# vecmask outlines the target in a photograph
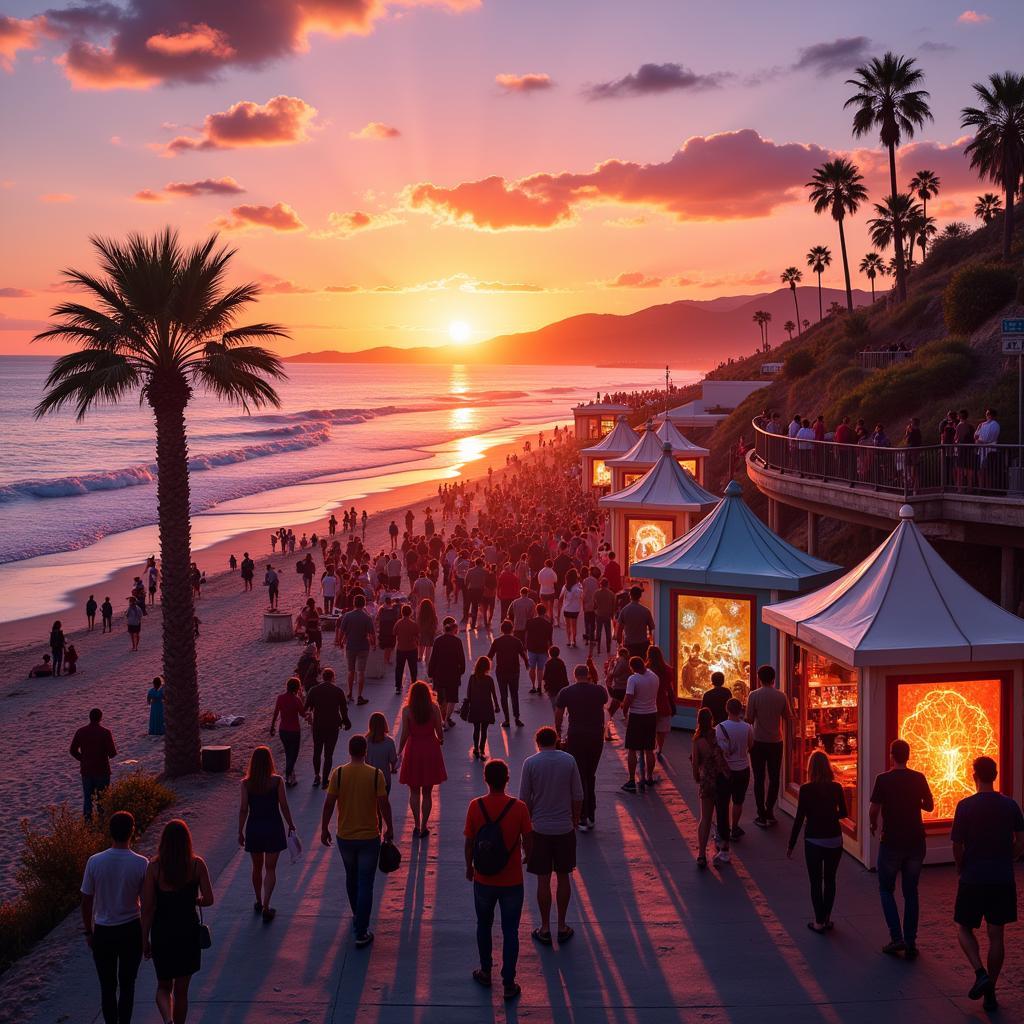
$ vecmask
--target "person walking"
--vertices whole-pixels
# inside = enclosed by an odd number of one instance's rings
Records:
[[[85,606],[88,630],[90,632],[94,630],[96,613],[99,606],[95,599],[94,595],[90,594]]]
[[[464,827],[466,878],[473,884],[476,931],[480,967],[473,971],[473,979],[486,989],[492,985],[492,933],[495,909],[499,908],[503,940],[501,974],[505,1001],[518,998],[521,990],[515,979],[519,952],[519,931],[524,899],[523,854],[528,858],[532,850],[532,824],[529,812],[523,802],[505,794],[510,772],[504,760],[492,759],[483,767],[488,793],[470,802]]]
[[[726,764],[729,770],[729,794],[731,806],[729,839],[733,842],[739,840],[745,833],[740,824],[745,797],[750,781],[750,751],[753,745],[753,731],[751,726],[743,720],[743,705],[739,699],[732,697],[726,703],[727,719],[716,726],[716,739],[725,756]]]
[[[162,676],[157,676],[153,679],[151,687],[147,693],[147,702],[149,709],[148,735],[161,736],[165,734],[164,706],[164,682]]]
[[[113,607],[109,596],[106,596],[100,609],[101,613],[101,632],[104,633],[112,632]]]
[[[91,951],[100,986],[101,1008],[104,1024],[130,1024],[133,1013],[136,980],[142,957],[141,898],[149,860],[130,849],[135,833],[135,819],[128,811],[118,811],[112,815],[109,823],[110,847],[88,858],[81,885],[81,914],[86,942]]]
[[[381,712],[374,712],[369,716],[366,735],[367,751],[365,758],[366,763],[381,770],[385,777],[386,788],[390,798],[392,775],[397,774],[398,758],[397,749],[394,739],[390,736],[386,717]]]
[[[456,725],[452,715],[455,707],[458,703],[462,677],[466,669],[466,658],[463,643],[457,633],[458,625],[453,616],[446,616],[442,623],[443,632],[434,642],[427,668],[427,673],[432,683],[437,699],[444,728],[451,728]]]
[[[579,616],[583,609],[583,588],[579,581],[577,572],[573,567],[566,571],[564,584],[559,595],[559,604],[561,613],[565,620],[567,648],[574,648],[578,646],[577,639],[577,632]]]
[[[605,666],[606,684],[610,700],[605,736],[605,740],[609,742],[613,740],[612,723],[615,713],[622,705],[625,699],[627,681],[631,674],[629,650],[623,646],[619,646],[616,656],[608,661]],[[625,721],[625,711],[622,717]]]
[[[910,746],[905,740],[897,739],[890,744],[890,769],[875,778],[870,798],[869,819],[871,836],[877,835],[879,816],[882,820],[882,835],[878,851],[877,870],[882,910],[890,935],[889,942],[882,947],[882,952],[890,955],[901,953],[908,959],[915,959],[918,954],[916,942],[919,916],[918,884],[926,853],[926,837],[921,813],[934,810],[934,800],[925,776],[909,768]],[[895,897],[897,876],[901,879],[904,908],[902,924]]]
[[[280,584],[280,580],[278,574],[271,564],[267,563],[263,585],[268,588],[269,611],[276,611],[278,603]]]
[[[295,769],[301,744],[301,717],[304,713],[303,699],[299,696],[300,680],[294,676],[286,681],[286,691],[277,697],[268,734],[273,737],[277,723],[280,717],[280,727],[279,731],[281,742],[285,755],[285,780],[288,786],[296,785]]]
[[[133,595],[130,599],[125,615],[125,620],[130,642],[130,652],[137,652],[139,647],[142,620],[145,613],[144,608]]]
[[[486,757],[487,727],[494,723],[496,713],[500,710],[494,680],[490,673],[491,663],[489,657],[483,656],[477,660],[473,672],[468,681],[467,696],[469,701],[468,720],[473,726],[474,756],[483,761]]]
[[[530,596],[529,588],[525,585],[520,588],[519,596],[512,601],[509,607],[509,616],[513,625],[513,635],[521,641],[525,648],[527,623],[536,613],[537,602]]]
[[[442,714],[428,686],[423,681],[415,681],[410,688],[402,711],[398,752],[401,763],[399,782],[410,787],[409,805],[413,816],[414,834],[417,838],[425,838],[431,833],[428,825],[433,803],[433,788],[448,780],[442,749],[444,741],[444,728]]]
[[[77,730],[72,739],[69,751],[72,757],[79,762],[83,795],[83,815],[86,820],[92,820],[94,799],[98,799],[109,786],[111,778],[110,758],[116,756],[117,750],[111,732],[100,724],[103,716],[100,708],[92,708],[89,713],[89,723]]]
[[[657,675],[646,666],[642,658],[633,655],[629,662],[630,672],[622,705],[626,721],[625,743],[629,776],[621,788],[626,792],[637,793],[637,772],[638,760],[640,765],[639,789],[644,790],[654,773],[657,718],[657,696],[660,683]]]
[[[302,713],[311,724],[313,748],[312,758],[314,771],[313,785],[326,789],[332,766],[334,751],[341,728],[348,730],[353,726],[348,715],[347,701],[344,692],[336,684],[336,675],[332,668],[324,668],[321,681],[307,690]]]
[[[599,582],[593,598],[595,623],[594,627],[597,653],[601,653],[601,640],[604,636],[606,654],[611,654],[612,636],[612,621],[615,616],[616,604],[616,593],[611,589],[608,578],[602,577]],[[594,572],[600,572],[595,566]]]
[[[255,562],[250,557],[248,552],[244,552],[242,560],[240,564],[240,575],[243,582],[243,591],[246,592],[253,590],[253,582],[255,574]],[[272,541],[275,539],[272,534]]]
[[[386,594],[382,603],[378,610],[375,624],[378,647],[383,651],[385,668],[391,666],[395,647],[395,639],[394,628],[398,621],[400,612],[399,606],[395,604],[394,599],[390,594]]]
[[[543,690],[550,702],[553,712],[558,694],[569,684],[567,667],[564,661],[560,656],[560,647],[553,645],[548,649],[548,659],[544,666],[542,680]]]
[[[972,770],[976,793],[957,802],[950,836],[958,877],[954,917],[960,946],[975,973],[975,980],[968,993],[970,999],[984,998],[984,1009],[991,1011],[998,1009],[996,987],[1005,957],[1004,926],[1017,921],[1017,895],[1014,864],[1024,853],[1024,817],[1018,802],[995,791],[997,764],[991,757],[981,756],[974,760]],[[976,932],[983,920],[987,923],[988,949],[986,961],[982,961]]]
[[[720,670],[711,673],[712,688],[703,693],[700,706],[709,708],[712,713],[713,722],[716,727],[727,718],[726,706],[732,695],[725,685],[725,675]]]
[[[345,873],[347,896],[352,913],[356,947],[363,948],[372,943],[374,936],[369,927],[372,909],[374,884],[381,844],[381,823],[384,842],[392,842],[394,836],[391,809],[384,775],[381,770],[366,763],[367,741],[363,734],[354,734],[349,741],[350,763],[335,768],[331,773],[321,819],[321,843],[326,847],[331,846],[330,821],[337,807],[336,838]]]
[[[640,587],[634,586],[629,589],[629,600],[618,613],[617,620],[618,642],[626,646],[631,656],[645,658],[649,648],[654,642],[655,623],[651,611],[640,603],[643,593]]]
[[[501,624],[499,636],[493,639],[487,653],[494,666],[503,716],[502,728],[510,729],[510,698],[511,700],[511,715],[517,727],[523,727],[520,717],[519,692],[520,662],[528,669],[528,662],[525,647],[520,639],[513,635],[513,622],[505,618]]]
[[[827,753],[820,749],[812,752],[808,760],[807,773],[808,781],[800,786],[797,806],[786,855],[791,859],[801,831],[806,823],[804,846],[805,858],[810,884],[814,920],[807,927],[819,935],[834,928],[831,915],[836,896],[836,878],[843,851],[841,820],[849,816],[842,787],[834,779],[834,773]]]
[[[64,658],[66,643],[65,635],[63,631],[61,622],[59,620],[54,622],[49,635],[49,646],[51,651],[53,666],[53,675],[57,676],[61,675]]]
[[[793,712],[788,696],[777,689],[775,669],[766,663],[757,669],[759,686],[748,697],[745,720],[752,725],[754,742],[751,751],[751,759],[757,815],[754,823],[763,829],[778,824],[773,812],[779,791],[781,767],[783,755],[783,725],[793,720]]]
[[[376,646],[373,618],[365,610],[366,599],[363,594],[357,593],[353,600],[353,606],[338,622],[336,629],[336,645],[345,649],[346,653],[348,673],[348,700],[352,701],[354,686],[357,694],[356,704],[361,706],[368,703],[363,694],[365,683],[366,665],[370,650]]]
[[[541,922],[531,936],[542,945],[552,945],[552,934],[550,926],[552,905],[551,876],[556,875],[557,938],[560,946],[572,939],[574,931],[567,923],[567,913],[571,897],[571,875],[576,867],[576,828],[579,823],[583,804],[584,792],[579,770],[573,755],[557,749],[558,734],[554,728],[545,725],[536,732],[537,753],[527,758],[523,765],[519,795],[530,814],[533,831],[533,839],[526,866],[528,872],[537,876],[537,899]]]
[[[274,919],[276,911],[270,903],[276,883],[276,869],[279,856],[287,847],[286,822],[289,835],[296,831],[288,804],[284,780],[276,773],[271,751],[266,745],[256,746],[250,757],[247,772],[241,783],[241,798],[238,822],[238,842],[251,857],[253,890],[255,895],[254,911],[262,915],[263,920],[268,923]]]
[[[420,601],[416,615],[419,628],[419,648],[418,661],[426,665],[429,661],[432,651],[433,644],[438,632],[439,621],[434,600],[425,598]]]
[[[420,636],[420,627],[413,617],[413,607],[406,603],[401,609],[400,617],[393,627],[395,646],[395,693],[401,694],[403,685],[405,666],[408,664],[410,683],[416,682],[418,670],[417,660]]]
[[[672,667],[666,661],[660,647],[651,644],[646,659],[647,667],[657,675],[659,682],[657,701],[657,714],[655,752],[656,762],[664,762],[663,748],[672,727],[672,720],[676,713],[676,689],[675,674]],[[653,782],[658,781],[652,773],[648,781]]]
[[[583,795],[578,828],[585,833],[594,828],[596,808],[596,775],[603,750],[605,725],[604,708],[609,698],[607,690],[593,681],[586,665],[577,665],[574,670],[574,681],[557,695],[555,706],[555,730],[561,744],[564,716],[568,713],[568,724],[564,749],[575,759],[583,790]]]
[[[163,1021],[185,1024],[188,1013],[188,994],[191,977],[201,969],[200,920],[196,909],[214,905],[214,893],[206,862],[194,853],[191,834],[185,822],[176,818],[165,825],[159,842],[158,853],[148,865],[143,888],[142,908],[143,956],[152,960],[157,978],[156,1004]]]
[[[696,726],[692,741],[691,764],[694,779],[698,786],[701,814],[698,829],[698,854],[696,863],[699,868],[707,867],[707,846],[711,833],[713,818],[717,817],[718,827],[716,847],[713,863],[717,865],[730,862],[729,785],[729,771],[724,752],[719,746],[711,712],[707,707],[698,710]]]
[[[525,623],[525,646],[527,651],[528,669],[531,681],[530,694],[540,694],[553,634],[553,628],[544,603],[536,603],[535,608],[535,615]]]

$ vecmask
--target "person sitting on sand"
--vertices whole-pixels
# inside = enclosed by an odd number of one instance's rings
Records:
[[[63,661],[64,666],[64,670],[67,675],[75,674],[77,671],[78,652],[73,644],[69,644],[66,648]]]
[[[28,677],[33,678],[52,677],[54,673],[52,664],[51,655],[44,655],[41,662],[34,666],[29,672]]]

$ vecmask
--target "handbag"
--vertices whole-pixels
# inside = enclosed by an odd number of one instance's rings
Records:
[[[459,717],[465,722],[469,722],[470,708],[470,701],[469,697],[463,698],[463,700],[459,710]]]
[[[205,950],[211,948],[212,944],[212,932],[210,927],[204,923],[202,909],[200,906],[199,911],[198,938],[198,945],[201,950]]]
[[[287,837],[287,847],[291,864],[296,863],[300,858],[303,850],[302,843],[296,831],[290,831]]]
[[[394,872],[400,867],[402,859],[402,853],[393,842],[383,842],[380,848],[378,860],[378,867],[381,872],[387,874]]]

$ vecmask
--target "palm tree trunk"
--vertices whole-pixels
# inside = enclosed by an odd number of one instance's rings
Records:
[[[894,211],[893,221],[894,235],[894,244],[896,264],[896,284],[899,301],[905,301],[907,297],[906,272],[903,244],[902,226],[898,213]],[[898,189],[896,171],[895,144],[888,145],[889,155],[891,192],[894,199],[898,194]]]
[[[190,511],[188,452],[184,412],[188,396],[187,383],[177,376],[169,381],[153,380],[150,391],[150,401],[156,421],[157,487],[161,566],[161,595],[163,622],[163,662],[165,686],[165,769],[168,775],[176,776],[197,772],[200,767],[199,701],[191,578]]]
[[[796,328],[798,338],[801,334],[798,300],[795,282],[791,287],[793,296],[796,315]]]
[[[1004,189],[1005,199],[1004,227],[1003,232],[1003,261],[1009,262],[1011,258],[1011,252],[1014,230],[1014,201],[1016,184],[1008,186]]]
[[[822,289],[822,271],[818,271],[817,274],[818,279],[819,315],[819,323],[823,318]]]
[[[875,301],[875,278],[873,274],[869,278],[871,288],[872,300],[873,305]]]
[[[920,245],[922,253],[922,264],[926,258],[927,230],[927,199],[925,196],[922,200],[922,212],[923,228],[920,240]]]
[[[838,222],[845,282],[848,311],[853,313],[852,291],[844,229],[842,217]]]

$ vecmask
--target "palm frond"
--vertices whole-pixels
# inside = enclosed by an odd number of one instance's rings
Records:
[[[48,376],[45,395],[34,410],[34,416],[38,418],[72,403],[76,404],[76,418],[81,421],[92,406],[103,403],[115,403],[140,384],[143,378],[129,360],[116,352],[93,349],[85,349],[57,358]]]

